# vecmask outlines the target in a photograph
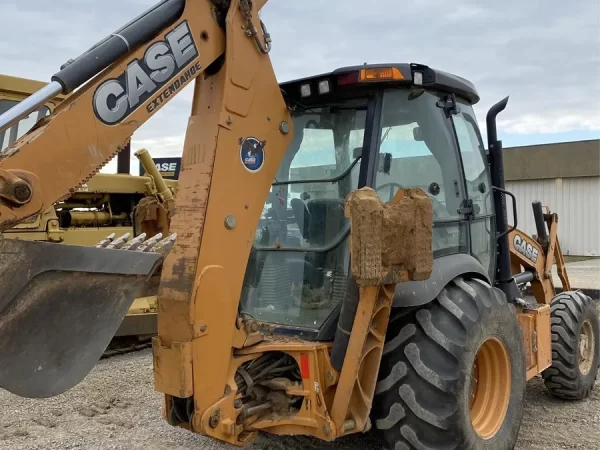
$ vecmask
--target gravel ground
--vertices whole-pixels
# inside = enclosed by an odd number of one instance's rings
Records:
[[[104,450],[114,449],[133,450],[192,449],[221,450],[234,448],[170,426],[161,418],[162,396],[153,390],[151,350],[143,351],[102,360],[83,382],[69,392],[51,399],[33,400],[20,398],[0,390],[0,448],[7,450],[75,449]],[[540,378],[534,378],[528,385],[524,419],[516,450],[598,450],[600,446],[600,383],[589,399],[579,402],[566,402],[555,399],[548,395]],[[342,450],[358,449],[366,450],[382,448],[373,438],[363,437],[342,440],[332,445],[302,438],[283,438],[270,436],[262,437],[248,448],[252,450]]]
[[[593,258],[580,261],[567,263],[567,272],[572,288],[583,289],[600,289],[600,258]],[[553,265],[552,272],[555,286],[562,286],[557,273],[557,269],[556,265]]]

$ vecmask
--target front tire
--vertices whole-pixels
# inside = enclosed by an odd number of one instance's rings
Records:
[[[599,365],[599,320],[595,302],[589,297],[580,292],[569,291],[558,294],[551,303],[552,366],[541,373],[546,387],[551,394],[559,398],[571,400],[580,400],[588,397],[593,389],[597,377]]]
[[[383,435],[391,450],[458,449],[512,450],[517,440],[523,413],[523,401],[525,389],[525,364],[522,335],[513,305],[508,304],[502,292],[479,280],[465,280],[458,277],[444,288],[435,300],[390,322],[373,407],[374,425]]]

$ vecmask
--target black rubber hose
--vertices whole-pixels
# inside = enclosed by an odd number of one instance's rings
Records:
[[[340,315],[331,353],[331,363],[335,370],[341,371],[347,350],[348,345],[359,302],[359,289],[357,284],[353,278],[349,276],[348,283],[348,289],[342,305]]]
[[[63,94],[68,94],[108,67],[117,60],[153,38],[162,30],[176,21],[184,11],[186,0],[163,0],[95,45],[71,62],[64,65],[51,79],[61,84]]]

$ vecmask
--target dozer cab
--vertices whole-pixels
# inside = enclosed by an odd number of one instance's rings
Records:
[[[260,432],[312,436],[327,441],[372,430],[382,433],[390,449],[513,449],[519,433],[526,380],[545,372],[556,393],[569,392],[574,399],[589,396],[598,368],[598,318],[590,298],[576,294],[557,302],[524,300],[511,268],[501,144],[496,135],[495,118],[506,106],[507,98],[494,106],[487,115],[488,152],[484,148],[472,107],[480,98],[474,86],[465,79],[419,64],[401,63],[350,67],[278,85],[269,57],[271,37],[257,14],[265,1],[167,0],[156,5],[62,68],[47,87],[0,117],[0,130],[55,92],[76,92],[0,157],[0,230],[13,225],[75,189],[124,146],[128,136],[189,83],[194,83],[194,98],[182,155],[182,166],[167,240],[177,239],[170,252],[168,242],[155,251],[0,241],[0,273],[12,273],[0,290],[0,386],[22,397],[48,397],[75,386],[89,371],[132,300],[148,287],[147,278],[158,271],[158,334],[153,343],[154,389],[164,394],[164,418],[172,425],[242,447]],[[553,336],[567,330],[574,339],[565,346]],[[59,154],[70,163],[51,167],[46,162]],[[581,338],[581,329],[591,329],[590,340]],[[569,379],[556,371],[563,366]]]
[[[59,93],[48,99],[18,121],[0,132],[0,151],[4,149],[15,142],[20,137],[28,131],[41,118],[52,113],[56,107],[68,96]],[[3,114],[19,103],[28,96],[44,87],[47,84],[41,81],[0,74],[0,114]]]

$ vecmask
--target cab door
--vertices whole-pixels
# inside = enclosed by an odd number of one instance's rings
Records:
[[[374,165],[374,174],[373,187],[382,201],[389,202],[399,188],[421,187],[432,201],[433,211],[433,244],[434,258],[459,253],[469,253],[468,218],[464,213],[463,206],[467,199],[460,162],[460,158],[452,125],[440,103],[444,96],[425,91],[416,96],[410,89],[392,89],[384,92],[379,125],[379,148],[377,160]]]

